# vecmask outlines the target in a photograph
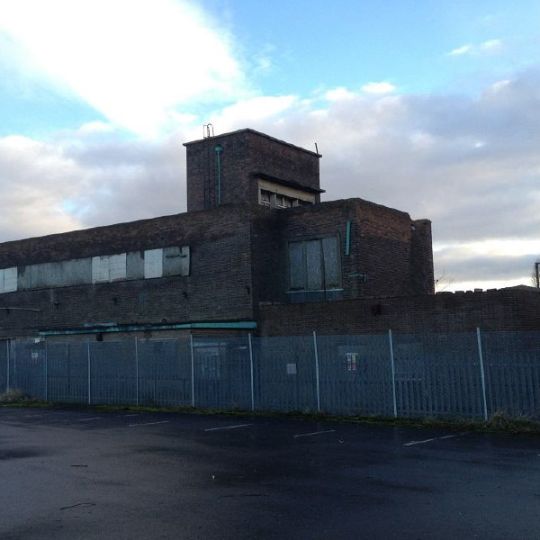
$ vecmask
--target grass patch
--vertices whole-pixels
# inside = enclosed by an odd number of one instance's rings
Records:
[[[9,406],[20,407],[29,407],[36,406],[41,407],[49,405],[47,402],[37,400],[26,394],[22,390],[13,388],[15,389],[10,389],[0,394],[0,406],[9,407]]]
[[[496,412],[487,422],[460,418],[442,418],[432,417],[420,418],[353,415],[347,416],[313,412],[308,410],[284,412],[268,411],[251,411],[240,409],[227,410],[208,408],[195,408],[188,406],[165,407],[156,405],[115,405],[111,404],[93,405],[74,403],[64,403],[46,402],[32,398],[15,389],[0,395],[0,407],[22,407],[77,410],[91,410],[99,412],[120,412],[163,413],[230,416],[280,418],[289,418],[297,420],[382,425],[400,427],[444,429],[452,431],[463,431],[536,434],[540,434],[540,421],[525,417],[512,417],[501,411]]]

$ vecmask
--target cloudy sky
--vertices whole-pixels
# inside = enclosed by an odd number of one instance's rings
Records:
[[[185,211],[185,160],[182,142],[201,137],[203,123],[212,122],[217,133],[249,126],[311,149],[318,143],[326,199],[360,197],[410,212],[411,217],[432,219],[438,290],[500,287],[530,282],[533,262],[540,259],[540,9],[539,1],[381,0],[200,0],[0,0],[0,241]]]

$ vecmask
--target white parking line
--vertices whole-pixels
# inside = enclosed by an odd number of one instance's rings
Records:
[[[237,425],[227,426],[222,427],[208,428],[204,430],[206,432],[222,430],[228,430],[241,428],[246,427],[253,425],[254,424],[241,424]]]
[[[103,418],[101,417],[92,417],[90,418],[86,418],[80,419],[77,421],[81,422],[84,422],[97,420],[101,420]]]
[[[133,427],[144,426],[162,424],[170,422],[168,421],[170,420],[166,420],[162,421],[154,422],[141,423],[133,424],[129,424],[128,427]]]
[[[462,432],[460,433],[454,434],[437,437],[432,438],[418,441],[408,441],[410,442],[404,444],[403,446],[409,447],[411,446],[428,443],[433,441],[449,439],[461,436],[466,434],[466,432]]]
[[[437,440],[437,438],[429,438],[431,439],[427,439],[419,441],[411,441],[402,445],[407,447],[420,444],[423,444]]]
[[[308,433],[296,434],[295,433],[294,438],[307,437],[323,434],[335,432],[335,430],[331,429],[333,430],[327,430],[315,432]]]

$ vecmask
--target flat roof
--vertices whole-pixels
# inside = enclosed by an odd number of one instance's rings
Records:
[[[187,146],[196,144],[201,143],[210,139],[218,139],[223,137],[227,137],[241,133],[250,133],[265,138],[283,145],[285,145],[312,155],[321,158],[322,154],[312,151],[306,149],[293,144],[283,140],[279,139],[258,131],[251,128],[244,128],[241,129],[216,135],[209,137],[183,143],[184,146]]]

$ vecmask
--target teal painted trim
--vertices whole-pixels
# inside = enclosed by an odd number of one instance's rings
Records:
[[[38,332],[40,336],[71,335],[109,333],[147,331],[177,330],[186,329],[217,329],[240,330],[253,330],[257,328],[257,323],[254,321],[239,321],[237,322],[207,322],[185,323],[154,325],[135,325],[82,328],[63,330],[46,330]]]
[[[345,255],[348,256],[350,255],[351,234],[351,222],[349,219],[346,224],[346,228],[345,249]]]

